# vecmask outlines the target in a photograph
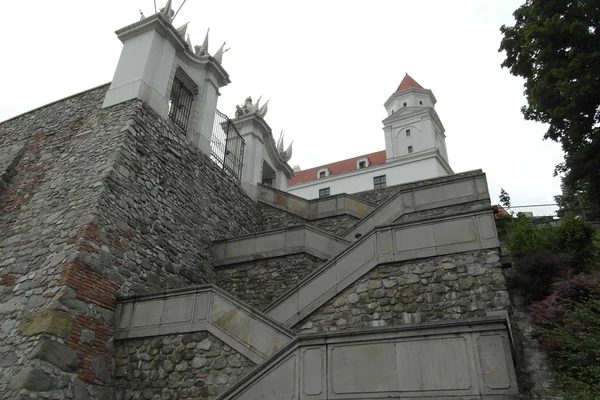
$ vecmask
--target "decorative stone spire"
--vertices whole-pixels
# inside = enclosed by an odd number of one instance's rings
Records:
[[[173,11],[171,6],[172,4],[172,0],[168,0],[164,8],[160,10],[160,12],[165,18],[169,23],[171,23],[173,19],[174,15],[174,11]]]
[[[223,64],[222,63],[223,54],[229,50],[230,49],[223,49],[226,43],[225,41],[216,53],[215,53],[214,58],[219,64]],[[258,102],[257,103],[258,105]]]
[[[178,28],[177,27],[177,32],[181,37],[181,38],[185,40],[185,37],[187,30],[189,22],[186,22],[185,24]]]
[[[293,140],[285,151],[283,148],[284,148],[284,132],[282,129],[277,145],[277,151],[282,160],[287,163],[291,158],[292,156],[293,148],[292,150]]]
[[[267,100],[264,105],[260,107],[259,111],[258,109],[258,114],[262,117],[264,118],[265,117],[268,110],[268,104],[270,100]]]

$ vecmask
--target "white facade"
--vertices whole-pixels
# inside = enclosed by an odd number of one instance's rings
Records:
[[[344,173],[331,175],[323,178],[288,186],[287,192],[308,199],[313,199],[319,197],[319,190],[329,188],[329,195],[344,193],[354,193],[374,189],[374,178],[385,176],[385,186],[391,186],[449,174],[438,161],[434,151],[429,150],[386,162],[386,163]]]
[[[333,195],[343,193],[354,193],[382,187],[382,176],[385,176],[384,186],[389,186],[453,174],[449,164],[445,140],[445,130],[434,108],[436,100],[431,90],[423,89],[407,75],[414,86],[397,91],[384,104],[389,116],[383,120],[385,140],[386,163],[375,165],[369,165],[367,156],[356,158],[357,166],[355,170],[341,173],[331,173],[330,168],[334,169],[335,163],[320,167],[315,174],[303,182],[288,184],[288,192],[307,199],[311,199],[326,195]],[[362,168],[357,165],[362,161],[366,161]],[[325,170],[325,176],[320,175]]]
[[[169,109],[176,77],[193,96],[189,112],[185,134],[189,142],[198,147],[206,154],[210,154],[210,146],[216,107],[220,88],[230,83],[228,75],[221,65],[222,49],[212,57],[207,53],[208,37],[204,40],[204,45],[193,51],[189,40],[185,40],[186,25],[176,29],[172,25],[172,11],[168,2],[167,8],[160,12],[117,31],[118,38],[123,42],[123,47],[113,79],[102,106],[107,107],[136,98],[145,102],[160,115],[168,120]]]

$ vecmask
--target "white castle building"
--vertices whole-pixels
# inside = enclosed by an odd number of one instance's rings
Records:
[[[359,156],[304,170],[294,167],[295,176],[287,181],[287,192],[309,199],[343,193],[352,193],[415,181],[448,175],[454,173],[450,167],[445,142],[445,130],[435,109],[436,99],[432,91],[424,88],[411,77],[407,73],[397,89],[384,104],[388,115],[384,120],[385,150]]]

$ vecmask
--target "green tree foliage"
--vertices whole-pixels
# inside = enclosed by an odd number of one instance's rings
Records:
[[[501,205],[505,208],[511,208],[511,199],[509,194],[502,188],[501,189],[499,198]]]
[[[589,225],[585,224],[582,218],[573,214],[567,214],[561,218],[559,225],[552,231],[552,248],[554,252],[566,255],[569,259],[570,264],[577,272],[584,271],[596,263],[597,258],[597,250],[594,242],[595,238],[595,230]]]
[[[583,192],[596,209],[600,206],[600,34],[597,29],[600,12],[600,2],[596,0],[528,0],[513,13],[516,21],[514,26],[501,26],[503,37],[499,51],[506,51],[506,58],[502,65],[510,70],[511,74],[525,78],[525,93],[528,104],[522,108],[524,118],[550,124],[544,138],[560,142],[565,153],[565,162],[557,166],[556,173],[564,173],[567,187]]]

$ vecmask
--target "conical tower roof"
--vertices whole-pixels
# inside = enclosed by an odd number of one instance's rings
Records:
[[[407,72],[405,76],[398,87],[396,91],[397,92],[411,88],[416,88],[423,89],[423,87],[418,83],[410,76],[409,76]]]

